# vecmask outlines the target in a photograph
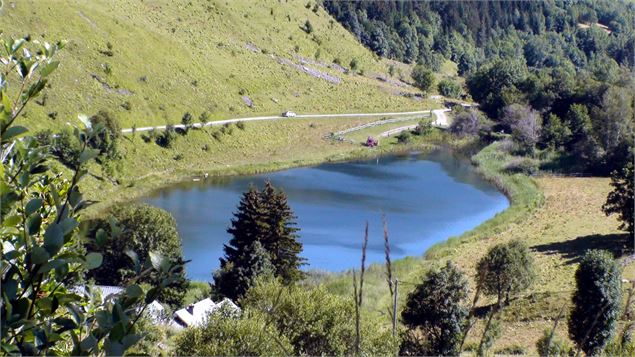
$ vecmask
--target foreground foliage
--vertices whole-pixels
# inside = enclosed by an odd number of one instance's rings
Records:
[[[30,101],[41,93],[47,84],[48,77],[60,64],[52,59],[56,53],[64,47],[64,43],[28,43],[30,38],[12,39],[2,38],[0,46],[4,52],[0,60],[0,131],[2,138],[1,154],[0,211],[2,218],[2,264],[1,349],[3,354],[41,355],[56,354],[86,355],[91,354],[121,355],[142,338],[143,333],[135,327],[147,304],[153,301],[164,286],[171,282],[173,267],[159,255],[150,252],[150,258],[142,262],[133,251],[129,254],[135,265],[135,276],[126,287],[124,292],[104,301],[93,295],[89,287],[81,286],[84,273],[100,266],[104,256],[95,252],[84,252],[80,242],[86,238],[79,231],[79,212],[87,206],[77,186],[80,179],[87,173],[85,165],[99,154],[98,150],[89,147],[90,142],[99,138],[104,129],[101,123],[93,124],[86,118],[82,118],[84,127],[74,127],[73,134],[81,148],[70,182],[48,168],[49,150],[32,137],[23,135],[28,128],[15,125],[15,121]],[[134,280],[155,272],[161,282],[158,287],[145,291]],[[113,219],[111,235],[115,237],[121,232]],[[103,244],[110,238],[105,234],[96,237],[97,244]]]
[[[109,213],[111,218],[105,219],[99,219],[91,223],[91,235],[99,236],[111,232],[111,223],[112,217],[118,221],[121,231],[117,236],[100,245],[94,241],[89,241],[86,247],[90,250],[100,252],[104,258],[103,264],[89,273],[88,277],[94,279],[97,284],[118,286],[127,283],[135,274],[135,265],[124,252],[133,251],[145,257],[151,250],[161,254],[173,265],[184,265],[181,241],[176,229],[176,223],[171,214],[161,209],[144,204],[131,203],[114,207]],[[175,271],[176,279],[158,295],[158,300],[175,308],[180,307],[188,285],[184,270]],[[161,281],[159,276],[151,274],[138,281],[142,283],[147,283],[155,287],[159,285]]]

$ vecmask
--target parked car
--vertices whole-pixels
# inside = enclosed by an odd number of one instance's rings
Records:
[[[290,111],[287,111],[281,114],[283,115],[281,116],[286,117],[295,117],[298,115],[294,112]]]

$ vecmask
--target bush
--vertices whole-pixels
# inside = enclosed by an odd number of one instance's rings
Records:
[[[462,95],[462,90],[461,85],[451,80],[446,79],[439,82],[437,88],[440,94],[446,97],[454,98],[458,98]]]
[[[432,126],[433,120],[430,118],[426,119],[424,119],[420,120],[417,126],[414,130],[413,133],[416,135],[426,135],[430,133],[434,127]]]
[[[535,277],[532,258],[526,244],[518,240],[509,241],[511,242],[498,244],[491,248],[483,258],[478,262],[477,269],[477,283],[482,292],[487,295],[492,295],[497,297],[499,307],[504,299],[508,302],[511,295],[518,293],[526,289],[532,284]]]
[[[104,156],[109,159],[118,159],[119,157],[117,141],[121,136],[121,128],[116,117],[115,117],[107,111],[103,110],[89,118],[90,121],[93,127],[102,127],[104,128],[99,135],[94,136],[89,142],[90,147],[99,150],[99,154]]]
[[[87,243],[87,247],[92,251],[100,251],[103,256],[103,264],[98,268],[91,271],[89,277],[93,278],[97,284],[106,285],[120,285],[134,275],[134,264],[125,251],[132,250],[145,257],[150,251],[157,251],[174,263],[183,263],[181,242],[176,229],[176,223],[171,214],[161,209],[144,204],[128,204],[114,207],[110,213],[124,230],[117,238],[104,242],[103,246],[98,245],[101,235],[112,230],[111,221],[100,219],[90,222],[90,236],[96,238]],[[180,270],[179,278],[169,285],[167,289],[159,296],[157,300],[179,308],[187,287],[187,282],[184,271]],[[155,286],[158,282],[153,275],[140,280]]]
[[[184,131],[186,135],[193,123],[193,117],[189,112],[185,112],[181,120],[181,123],[184,127]]]
[[[311,288],[299,286],[284,287],[277,281],[260,281],[248,293],[247,297],[241,301],[243,307],[249,311],[268,313],[271,322],[277,329],[279,334],[289,341],[293,348],[290,355],[350,355],[354,353],[355,337],[355,321],[351,317],[355,313],[352,299],[343,298],[329,293],[322,288]],[[363,319],[362,324],[362,354],[379,355],[396,355],[396,344],[388,329],[378,328],[378,321]]]
[[[256,356],[269,355],[276,356],[289,355],[293,349],[288,340],[279,334],[275,326],[268,323],[266,315],[259,313],[246,313],[239,318],[227,317],[215,312],[208,319],[204,326],[185,329],[175,339],[176,355],[191,356]]]
[[[160,134],[158,134],[155,140],[156,144],[162,147],[167,148],[171,148],[177,137],[175,130],[173,125],[168,125],[164,131]]]
[[[478,135],[481,128],[482,119],[480,114],[472,109],[468,111],[462,111],[458,113],[450,125],[449,129],[451,133],[461,136],[473,136]]]
[[[77,168],[81,151],[80,143],[70,130],[66,129],[61,132],[52,141],[51,152],[61,163],[70,168],[73,169]]]
[[[356,71],[359,67],[358,60],[355,58],[354,58],[350,61],[349,66],[352,71]]]
[[[415,86],[425,92],[429,91],[432,86],[434,82],[434,77],[433,73],[422,65],[418,63],[413,69],[411,75],[414,81]]]
[[[406,131],[402,131],[399,135],[396,136],[397,142],[401,144],[405,144],[410,143],[412,138],[412,134],[407,130],[404,130]]]
[[[313,26],[309,20],[306,20],[305,24],[304,25],[303,30],[308,34],[310,34],[314,31]]]
[[[576,289],[572,298],[573,306],[569,318],[569,336],[586,355],[599,355],[615,333],[620,312],[621,298],[621,276],[620,269],[617,263],[607,251],[591,250],[584,255],[576,272]]]
[[[240,121],[236,122],[236,127],[241,130],[245,130],[246,124],[244,122]]]

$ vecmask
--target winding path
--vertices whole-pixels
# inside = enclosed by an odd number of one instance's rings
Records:
[[[433,126],[440,128],[448,128],[449,124],[446,112],[450,111],[450,109],[445,108],[443,109],[437,109],[432,111],[436,118],[432,123]],[[379,137],[388,137],[402,132],[408,130],[414,130],[419,124],[414,124],[412,125],[404,126],[385,131],[380,134],[379,133]]]
[[[323,119],[349,117],[363,117],[386,116],[400,116],[411,115],[430,114],[431,110],[425,110],[423,111],[397,112],[371,113],[355,113],[333,114],[300,114],[294,117],[274,116],[266,116],[239,118],[235,118],[209,122],[204,124],[200,123],[195,123],[190,126],[192,127],[198,128],[206,126],[215,126],[240,122],[275,120],[288,119],[303,119],[312,118]],[[134,129],[135,132],[141,132],[155,130],[165,130],[167,125],[157,126],[142,127]],[[436,123],[440,121],[438,111],[444,112],[450,109],[437,109],[432,111],[437,117]],[[127,134],[133,132],[133,128],[122,129],[122,133]],[[182,129],[186,126],[182,124],[176,124],[172,127]],[[447,124],[447,118],[442,121]]]

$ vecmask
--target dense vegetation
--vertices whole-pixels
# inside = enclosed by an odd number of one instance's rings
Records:
[[[103,242],[89,241],[87,245],[89,250],[100,252],[104,259],[103,264],[90,272],[88,276],[98,284],[103,285],[121,286],[135,276],[135,267],[127,252],[133,251],[144,256],[153,251],[160,253],[173,265],[184,265],[182,253],[181,241],[176,229],[176,223],[173,217],[167,212],[161,209],[143,204],[136,204],[132,203],[115,207],[110,211],[108,219],[99,219],[90,223],[91,236],[100,237],[112,232],[112,225],[113,219],[117,222],[119,231],[117,237]],[[175,308],[180,308],[187,286],[186,272],[182,269],[174,272],[175,278],[169,285],[165,286],[162,292],[156,299]],[[146,283],[157,288],[161,282],[156,275],[148,275],[142,279],[137,279],[141,283]]]
[[[544,168],[577,172],[592,172],[605,175],[622,168],[632,155],[633,137],[635,125],[634,102],[635,84],[633,80],[635,37],[635,3],[619,1],[475,2],[353,2],[325,1],[325,8],[364,44],[380,55],[410,62],[417,62],[437,71],[443,59],[450,59],[458,63],[459,73],[467,78],[467,87],[472,97],[496,123],[488,129],[514,134],[519,150],[533,155],[536,146],[540,149]],[[412,72],[416,84],[420,85],[423,69]],[[456,93],[445,83],[439,90],[450,96]]]
[[[82,249],[82,243],[92,239],[99,248],[122,232],[116,221],[112,219],[110,232],[88,237],[79,227],[81,211],[89,204],[82,197],[77,185],[86,172],[86,164],[99,155],[101,151],[90,146],[104,139],[104,123],[81,118],[84,125],[73,128],[73,137],[79,144],[77,160],[69,179],[51,169],[49,149],[32,136],[24,135],[29,129],[15,124],[16,120],[30,102],[42,94],[50,76],[57,68],[56,54],[64,47],[64,43],[29,43],[29,38],[7,39],[3,37],[0,41],[3,52],[0,62],[0,120],[2,175],[0,183],[2,259],[1,289],[3,296],[1,308],[1,354],[14,355],[122,355],[144,337],[136,325],[147,307],[174,278],[174,269],[183,269],[178,265],[173,265],[156,252],[146,251],[140,256],[132,250],[128,254],[134,269],[124,291],[113,298],[101,300],[84,281],[84,274],[101,266],[105,257],[98,252]],[[136,281],[153,274],[159,286],[144,288]]]

